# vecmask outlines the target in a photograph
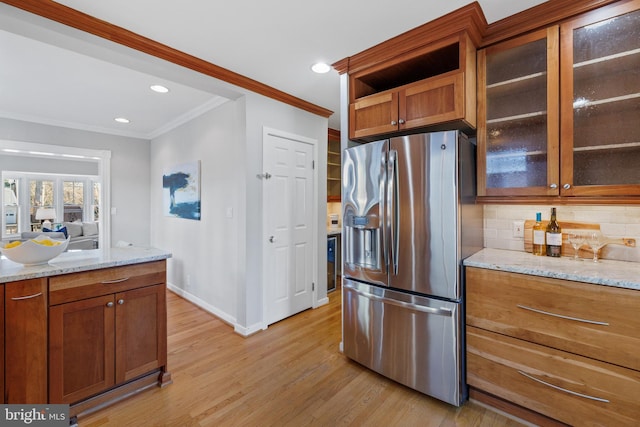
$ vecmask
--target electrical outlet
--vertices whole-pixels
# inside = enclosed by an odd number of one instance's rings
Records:
[[[518,221],[513,221],[512,236],[515,238],[524,238],[524,221],[520,220],[516,220]]]

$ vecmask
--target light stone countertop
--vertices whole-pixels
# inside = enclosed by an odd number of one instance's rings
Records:
[[[170,252],[155,248],[130,246],[130,247],[65,252],[51,260],[46,264],[34,266],[27,266],[7,260],[4,256],[0,258],[0,283],[4,283],[16,281],[99,269],[155,261],[169,258],[172,256]]]
[[[573,261],[571,257],[554,258],[543,256],[534,256],[532,253],[486,248],[463,260],[465,266],[474,267],[553,278],[631,289],[640,290],[640,263],[611,260],[606,259],[599,263],[594,263],[586,258],[582,261]]]
[[[340,235],[342,231],[342,229],[338,227],[335,228],[329,227],[327,229],[327,236],[331,236]]]

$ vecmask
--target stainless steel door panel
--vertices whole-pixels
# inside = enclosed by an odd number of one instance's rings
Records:
[[[417,296],[356,282],[346,279],[343,285],[343,343],[345,355],[371,369],[400,383],[454,405],[460,406],[463,398],[461,392],[463,388],[461,370],[460,325],[461,319],[460,304]]]
[[[343,276],[386,285],[388,280],[387,271],[387,227],[385,223],[385,195],[386,183],[385,172],[388,141],[377,141],[345,150],[343,158],[343,194],[342,198],[343,210]]]
[[[390,282],[391,287],[444,298],[457,300],[461,298],[461,287],[459,283],[458,222],[457,155],[458,131],[412,135],[390,139],[390,158],[396,157],[396,178],[395,195],[389,199],[395,201],[396,206],[389,206],[390,212],[395,212],[397,232],[397,242],[390,245],[397,248],[397,268],[391,269]]]

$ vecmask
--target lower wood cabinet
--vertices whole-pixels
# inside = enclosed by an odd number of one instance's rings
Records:
[[[570,425],[601,425],[632,426],[640,419],[640,361],[638,357],[640,321],[640,291],[475,268],[466,268],[467,383],[474,389]]]
[[[166,260],[142,263],[0,284],[0,376],[1,404],[28,404],[65,403],[71,405],[70,416],[75,418],[154,385],[164,386],[171,383],[171,376],[167,370]]]
[[[50,367],[49,376],[49,397],[51,403],[75,403],[166,365],[166,353],[165,288],[163,284],[57,305],[50,307],[49,336]]]
[[[570,425],[583,426],[633,426],[640,418],[640,407],[637,400],[640,395],[640,372],[491,332],[467,326],[467,381],[469,385]]]
[[[112,387],[115,383],[114,369],[115,351],[114,341],[115,327],[115,308],[113,295],[109,295],[50,307],[49,346],[50,356],[49,391],[51,403],[73,403]]]
[[[4,345],[5,354],[4,373],[4,397],[5,403],[12,404],[30,403],[35,404],[47,403],[47,278],[38,278],[5,284],[4,325],[5,336]]]

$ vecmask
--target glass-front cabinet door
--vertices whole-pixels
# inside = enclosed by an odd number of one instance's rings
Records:
[[[557,25],[549,28],[489,47],[478,52],[478,195],[483,196],[554,196],[559,194],[559,106],[558,93],[559,63],[559,30]]]
[[[562,114],[561,131],[561,179],[563,196],[640,196],[640,11],[628,11],[640,7],[640,1],[631,1],[608,9],[605,16],[602,12],[592,13],[561,25],[562,82],[561,95]]]

